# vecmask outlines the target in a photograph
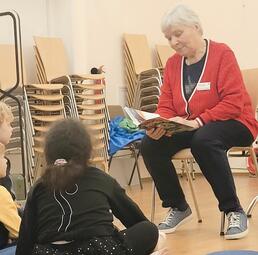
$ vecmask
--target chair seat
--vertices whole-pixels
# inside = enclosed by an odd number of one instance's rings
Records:
[[[77,86],[84,89],[95,90],[104,90],[105,86],[104,84],[76,84],[76,86]]]
[[[27,96],[32,97],[40,100],[49,101],[58,101],[62,100],[64,96],[60,94],[48,95],[39,95],[33,94],[35,95],[30,94]]]
[[[193,156],[191,152],[190,148],[186,148],[186,149],[181,150],[175,154],[172,158],[173,159],[180,159],[178,160],[183,159],[181,160],[185,159],[189,159],[193,158]]]
[[[82,105],[78,105],[76,106],[80,109],[87,110],[101,110],[105,109],[105,104],[80,104]]]
[[[28,85],[28,88],[32,87],[37,89],[46,90],[58,90],[62,89],[64,85],[62,84],[32,84]]]

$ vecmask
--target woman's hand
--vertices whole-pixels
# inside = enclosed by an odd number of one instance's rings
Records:
[[[146,131],[146,134],[151,138],[155,140],[157,140],[161,138],[162,136],[166,134],[166,132],[163,128],[159,127],[157,128],[153,128]]]

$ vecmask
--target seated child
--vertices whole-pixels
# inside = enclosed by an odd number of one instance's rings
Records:
[[[46,137],[44,150],[47,166],[43,174],[33,186],[29,192],[21,224],[19,239],[17,245],[16,255],[54,254],[59,255],[126,255],[146,255],[152,252],[157,244],[159,235],[157,227],[148,221],[140,209],[126,194],[117,181],[104,172],[89,165],[92,147],[90,137],[82,123],[71,119],[67,119],[58,122],[51,128]],[[113,224],[113,214],[126,226],[126,230],[118,231]],[[154,254],[167,254],[165,250]]]
[[[13,121],[13,116],[10,108],[4,103],[0,101],[0,199],[1,203],[0,210],[0,249],[6,248],[7,246],[12,245],[12,240],[18,238],[18,232],[20,225],[20,218],[18,214],[16,205],[13,200],[13,195],[11,191],[11,181],[9,176],[6,176],[10,169],[10,163],[4,156],[5,151],[5,147],[9,142],[12,132],[11,122]]]
[[[4,145],[5,146],[8,144],[12,134],[12,130],[11,123],[12,122],[14,118],[10,107],[8,107],[5,103],[0,101],[0,143]],[[9,175],[10,173],[10,163],[9,159],[5,157],[7,161],[7,167],[6,174],[4,177],[0,178],[0,185],[4,186],[9,192],[11,195],[13,199],[15,199],[15,195],[12,191],[12,183]]]
[[[0,250],[12,245],[13,245],[14,241],[18,238],[18,233],[21,219],[20,219],[16,205],[11,195],[4,186],[0,185],[0,199],[1,203],[0,210]],[[0,177],[4,177],[6,174],[7,161],[4,157],[4,153],[5,149],[4,145],[0,143]]]

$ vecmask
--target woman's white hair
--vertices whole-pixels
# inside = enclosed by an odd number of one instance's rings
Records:
[[[171,11],[170,11],[164,15],[164,16],[161,23],[161,28],[163,33],[169,29],[174,25],[180,25],[193,26],[197,25],[199,27],[201,35],[203,34],[203,31],[201,23],[199,18],[197,14],[192,10],[186,6],[184,5],[178,5]]]

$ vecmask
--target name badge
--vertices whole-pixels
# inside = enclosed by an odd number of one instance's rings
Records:
[[[205,82],[201,83],[198,83],[197,86],[197,90],[210,90],[210,82]]]

